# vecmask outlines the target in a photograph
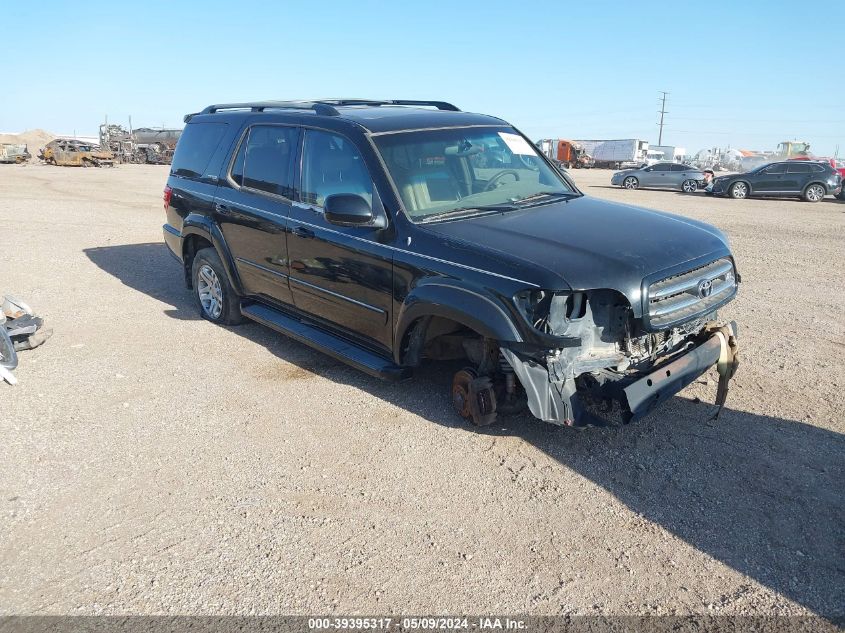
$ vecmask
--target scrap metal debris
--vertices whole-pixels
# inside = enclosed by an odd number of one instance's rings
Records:
[[[17,352],[36,348],[45,342],[53,333],[52,329],[44,328],[43,319],[37,316],[28,304],[15,297],[7,295],[3,297],[2,304],[0,308],[0,378],[6,382],[13,385],[17,382],[12,372],[18,365],[18,357]]]
[[[48,164],[62,166],[74,166],[91,167],[114,166],[114,155],[109,151],[105,151],[95,145],[72,139],[57,139],[47,144],[40,152],[39,158]]]

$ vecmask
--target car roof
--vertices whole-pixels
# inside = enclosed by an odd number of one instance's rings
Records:
[[[419,129],[479,125],[493,125],[500,126],[506,123],[502,120],[491,116],[467,112],[435,110],[420,107],[398,106],[381,106],[377,107],[359,106],[345,106],[337,108],[340,116],[355,122],[373,133]]]
[[[449,103],[433,101],[385,101],[348,99],[342,100],[267,102],[257,102],[211,105],[199,113],[185,116],[185,122],[240,120],[247,115],[257,121],[266,120],[270,122],[289,122],[304,125],[313,125],[318,120],[329,127],[342,127],[350,124],[375,134],[411,130],[471,126],[497,126],[508,125],[505,121],[495,117],[462,111]]]

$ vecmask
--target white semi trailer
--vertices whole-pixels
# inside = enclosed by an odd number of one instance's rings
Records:
[[[617,169],[625,167],[636,167],[646,162],[649,146],[648,142],[637,139],[613,139],[611,140],[576,140],[572,142],[582,145],[586,153],[593,157],[596,167],[612,168]]]

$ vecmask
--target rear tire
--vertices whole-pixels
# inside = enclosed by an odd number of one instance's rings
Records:
[[[205,248],[197,251],[192,264],[192,282],[195,301],[201,316],[209,321],[220,324],[231,325],[242,323],[244,319],[240,310],[240,298],[231,286],[226,271],[218,254],[214,248]]]
[[[629,176],[624,178],[622,185],[624,188],[633,190],[638,188],[639,182],[637,178],[632,176]]]
[[[826,192],[825,187],[817,183],[812,183],[806,187],[803,193],[803,199],[808,202],[819,202],[824,199]]]
[[[736,182],[731,186],[729,191],[731,198],[738,199],[745,199],[748,195],[749,191],[748,186],[745,182]]]

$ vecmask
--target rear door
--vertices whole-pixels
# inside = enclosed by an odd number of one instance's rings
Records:
[[[802,192],[804,188],[809,181],[812,171],[813,165],[805,161],[793,161],[787,164],[786,174],[783,180],[784,191],[797,194]]]
[[[288,280],[289,268],[286,236],[293,195],[293,169],[300,131],[296,126],[269,124],[252,124],[242,134],[237,149],[227,168],[215,201],[215,213],[235,262],[245,293],[261,299],[284,304],[292,304],[292,299]]]
[[[393,291],[392,251],[379,242],[383,230],[370,227],[349,227],[334,225],[326,221],[322,208],[328,195],[343,193],[360,195],[369,202],[376,213],[384,213],[367,166],[360,151],[350,139],[337,133],[313,129],[305,129],[302,148],[299,202],[295,203],[291,212],[291,231],[288,239],[291,290],[296,307],[336,328],[343,333],[383,352],[392,351],[391,315]]]
[[[671,171],[668,180],[673,188],[681,188],[683,182],[688,179],[695,179],[693,175],[689,175],[695,171],[693,169],[683,164],[676,163],[671,165]]]

